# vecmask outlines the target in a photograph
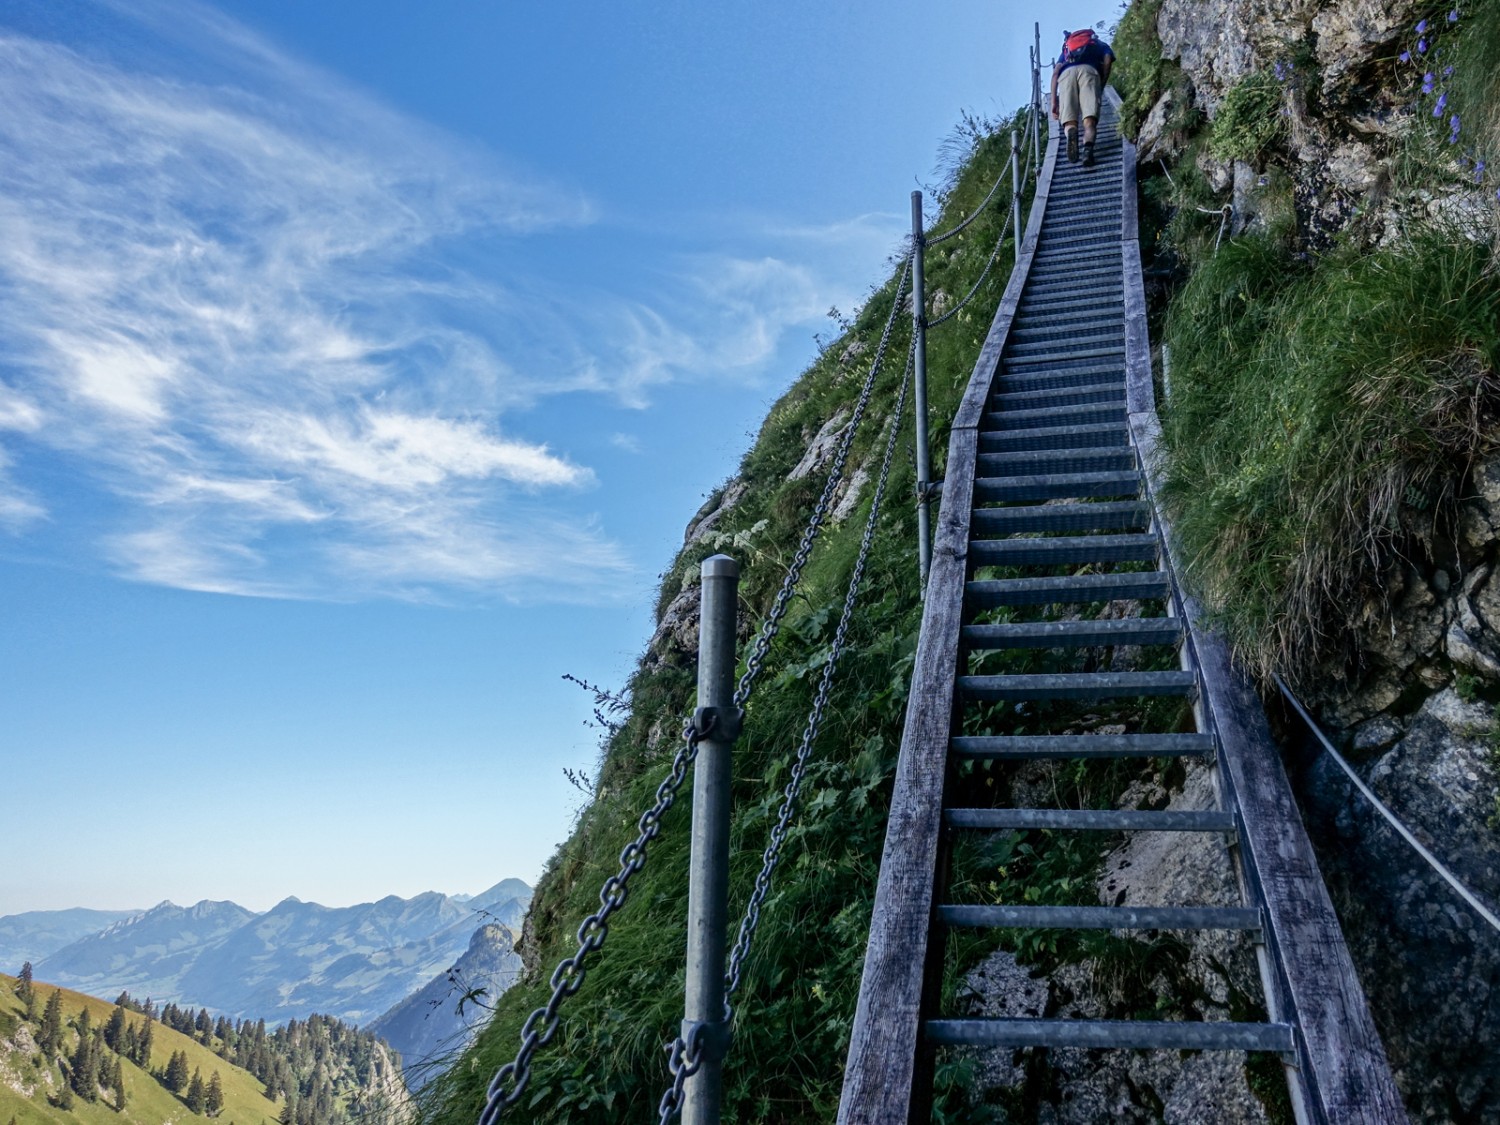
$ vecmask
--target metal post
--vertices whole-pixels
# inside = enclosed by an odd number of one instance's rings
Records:
[[[1034,83],[1037,112],[1033,120],[1033,172],[1039,178],[1041,163],[1040,128],[1043,118],[1050,120],[1050,100],[1045,100],[1042,78],[1042,59],[1040,43],[1040,28],[1039,22],[1034,23],[1035,55]]]
[[[725,991],[729,828],[731,784],[731,749],[740,724],[733,700],[736,664],[736,619],[739,566],[735,560],[722,554],[703,560],[698,663],[698,710],[694,717],[695,726],[707,735],[698,744],[694,778],[688,920],[685,1013],[681,1037],[689,1043],[701,1024],[702,1064],[685,1083],[682,1125],[716,1125],[720,1122],[723,1061],[728,1045],[729,1028],[725,1018]]]
[[[925,338],[925,288],[923,263],[925,244],[921,191],[912,191],[911,198],[913,250],[913,308],[916,465],[919,570],[920,590],[924,593],[930,565],[931,548],[930,531],[930,507],[931,491],[929,451]]]
[[[1020,201],[1021,185],[1019,181],[1019,137],[1016,130],[1011,130],[1011,170],[1012,192],[1012,225],[1014,256],[1014,261],[1018,263],[1022,241],[1021,222],[1021,205]]]

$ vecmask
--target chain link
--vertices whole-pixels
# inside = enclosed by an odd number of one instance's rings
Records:
[[[911,272],[912,256],[909,251],[894,297],[892,308],[853,414],[841,439],[824,490],[809,519],[801,543],[761,631],[734,696],[735,707],[743,709],[781,623],[818,534],[844,468],[855,435],[867,407],[880,372]],[[742,920],[726,994],[726,1021],[728,1017],[727,994],[737,987],[741,965],[758,920],[759,908],[769,887],[769,878],[779,858],[780,843],[790,819],[805,762],[831,687],[831,664],[825,671],[803,742],[794,771],[765,862],[757,881],[747,916],[755,915],[748,931]],[[676,1069],[681,1059],[694,1053],[680,1035],[667,1048],[674,1081],[660,1102],[661,1125],[666,1125],[681,1108],[681,1090],[687,1076]],[[868,526],[850,592],[857,587],[872,532]],[[846,599],[845,617],[836,633],[835,644],[842,649],[850,602]],[[912,363],[909,349],[907,371],[901,385],[900,400],[903,406]],[[889,444],[876,501],[884,487],[890,459]]]
[[[841,439],[823,491],[811,514],[792,562],[758,636],[734,695],[734,707],[743,710],[788,608],[804,567],[811,553],[842,475],[849,451],[874,388],[911,273],[913,260],[912,252],[908,251],[889,315],[870,369],[853,413]]]
[[[729,1001],[740,986],[743,967],[760,920],[760,913],[780,859],[780,853],[792,820],[812,746],[819,732],[837,665],[843,651],[869,554],[900,431],[913,365],[915,342],[913,338],[892,419],[891,430],[859,551],[852,573],[842,612],[813,704],[798,747],[778,815],[763,856],[763,863],[740,925],[735,945],[730,956],[726,985],[725,1021],[733,1015]]]
[[[979,278],[966,296],[951,309],[939,317],[926,323],[926,327],[930,329],[939,326],[956,315],[973,299],[986,280],[995,262],[1002,247],[1011,222],[1011,214],[1007,213],[1000,235]]]
[[[607,937],[610,916],[624,905],[629,893],[629,879],[645,865],[648,845],[660,834],[662,817],[675,801],[703,737],[708,735],[690,723],[683,730],[683,743],[674,757],[671,770],[657,788],[655,804],[644,812],[638,822],[638,836],[619,853],[619,871],[604,882],[599,895],[601,908],[586,918],[577,931],[578,947],[574,954],[559,963],[550,978],[552,993],[546,1005],[533,1011],[522,1028],[520,1049],[514,1059],[499,1069],[488,1086],[485,1104],[478,1125],[493,1125],[521,1096],[530,1080],[532,1056],[553,1039],[560,1023],[559,1009],[563,1001],[581,988],[586,974],[585,962],[589,954],[599,951]]]
[[[704,1060],[704,1041],[705,1025],[697,1024],[685,1040],[680,1036],[665,1048],[669,1055],[668,1067],[673,1079],[672,1083],[663,1095],[658,1106],[659,1125],[667,1125],[681,1110],[684,1097],[686,1080],[699,1070]]]
[[[924,244],[929,247],[940,244],[956,236],[974,221],[985,211],[1009,173],[1009,163],[1003,167],[996,181],[985,198],[975,211],[951,229],[938,235],[931,236],[924,238]]]

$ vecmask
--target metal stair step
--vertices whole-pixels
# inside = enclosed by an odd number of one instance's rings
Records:
[[[986,432],[1008,431],[1088,425],[1109,422],[1125,422],[1125,409],[1122,401],[1099,403],[1086,403],[1063,406],[985,411],[982,424]]]
[[[1092,574],[969,581],[966,585],[965,600],[968,606],[978,609],[1027,605],[1073,605],[1120,600],[1164,600],[1170,592],[1169,579],[1164,571],[1112,574]]]
[[[1123,324],[1118,327],[1097,332],[1054,335],[1022,341],[1011,341],[1006,344],[1004,355],[1012,360],[1083,350],[1093,350],[1105,347],[1117,347],[1123,354],[1124,336]]]
[[[1039,298],[1024,292],[1018,308],[1016,320],[1025,323],[1036,318],[1085,311],[1096,311],[1103,307],[1110,307],[1087,295],[1079,295],[1071,298],[1051,297]]]
[[[974,497],[977,502],[1013,503],[1052,499],[1099,499],[1135,497],[1138,493],[1141,479],[1138,471],[1116,471],[1112,472],[1074,473],[1004,478],[977,477],[974,483]]]
[[[1098,308],[1077,310],[1065,315],[1033,315],[1013,320],[1009,336],[1009,340],[1027,340],[1051,334],[1083,333],[1114,328],[1123,328],[1123,310],[1105,306]]]
[[[954,808],[945,810],[944,818],[953,828],[986,831],[1039,829],[1093,831],[1230,832],[1235,831],[1234,814],[1226,810],[1085,810],[1042,808],[1012,809]]]
[[[1057,760],[1170,757],[1211,754],[1214,750],[1212,736],[1205,734],[1152,734],[1096,735],[981,736],[958,736],[950,740],[950,752],[960,758],[982,760]]]
[[[1076,266],[1068,260],[1034,262],[1028,276],[1028,284],[1032,282],[1040,283],[1064,277],[1080,281],[1120,275],[1122,266],[1119,261],[1102,260],[1095,258],[1085,265]],[[1083,258],[1075,260],[1082,263]]]
[[[1118,223],[1121,219],[1121,202],[1119,188],[1105,192],[1085,193],[1064,192],[1056,198],[1049,199],[1047,217],[1064,222],[1076,219],[1103,222],[1106,218]]]
[[[1116,315],[1086,322],[1067,324],[1054,324],[1040,323],[1018,330],[1012,330],[1005,349],[1013,354],[1037,349],[1039,345],[1077,343],[1099,343],[1124,339],[1124,327],[1123,316]]]
[[[986,430],[981,435],[981,448],[998,452],[1053,449],[1071,449],[1122,446],[1128,446],[1128,427],[1122,422],[1113,424],[1098,424],[1007,430]]]
[[[1016,411],[1056,407],[1114,403],[1124,404],[1126,391],[1124,379],[1119,379],[1112,382],[1101,382],[1060,389],[1045,389],[991,393],[989,403],[992,408],[1001,411]]]
[[[957,677],[957,690],[963,698],[988,701],[1027,701],[1060,699],[1087,700],[1155,696],[1192,696],[1196,690],[1195,674],[1185,671],[1162,671],[1158,672],[1109,672],[1014,675],[970,675]]]
[[[964,905],[945,904],[938,907],[939,920],[951,927],[985,928],[1148,930],[1210,930],[1259,931],[1263,924],[1258,909],[1239,907],[1151,907]]]
[[[951,1046],[1116,1048],[1139,1049],[1260,1051],[1286,1054],[1293,1050],[1292,1028],[1289,1024],[1216,1021],[1132,1021],[1005,1018],[926,1020],[923,1033],[928,1043]]]
[[[1022,306],[1026,308],[1028,315],[1040,306],[1044,309],[1056,301],[1081,302],[1087,300],[1098,306],[1119,306],[1122,300],[1123,286],[1112,281],[1105,285],[1081,285],[1073,283],[1065,278],[1048,278],[1041,282],[1029,278],[1023,294]]]
[[[1091,346],[1074,349],[1059,348],[1053,352],[1033,353],[1011,356],[1008,351],[1002,358],[1008,369],[1031,367],[1044,367],[1056,364],[1120,357],[1124,355],[1124,346]]]
[[[966,625],[961,630],[962,641],[970,650],[1079,647],[1134,645],[1168,645],[1177,643],[1181,638],[1180,619],[1168,617],[1145,617],[1094,621],[1053,621]]]
[[[1079,387],[1094,384],[1106,378],[1116,381],[1123,385],[1125,376],[1123,363],[1097,365],[1055,373],[1039,372],[1012,374],[1002,370],[995,385],[996,393],[1015,393]]]
[[[1135,501],[1073,504],[1037,504],[1008,507],[975,509],[971,514],[971,528],[974,534],[988,537],[1025,534],[1032,532],[1077,532],[1143,530],[1150,524],[1151,510],[1148,504]]]
[[[986,477],[1022,476],[1131,470],[1137,467],[1135,453],[1132,449],[1102,446],[1098,447],[1018,450],[999,451],[990,449],[990,439],[999,435],[980,434],[980,451],[977,468]]]
[[[1043,265],[1071,262],[1106,261],[1117,263],[1123,259],[1118,240],[1107,240],[1100,243],[1097,236],[1071,238],[1055,235],[1050,239],[1044,235],[1033,260],[1032,271]]]
[[[1023,538],[996,540],[974,539],[969,542],[970,556],[976,565],[1017,566],[1052,566],[1134,561],[1153,562],[1157,561],[1158,545],[1156,536],[1149,534],[1128,535],[1095,535],[1071,537]]]

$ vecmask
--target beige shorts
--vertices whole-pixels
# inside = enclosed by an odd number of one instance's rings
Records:
[[[1059,121],[1065,124],[1078,122],[1082,118],[1097,118],[1099,114],[1100,88],[1100,75],[1094,67],[1086,64],[1077,64],[1063,71],[1058,79]]]

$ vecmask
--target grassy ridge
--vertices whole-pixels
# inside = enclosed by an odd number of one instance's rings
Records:
[[[8,1123],[13,1115],[18,1125],[150,1125],[199,1120],[178,1097],[168,1091],[150,1074],[128,1061],[121,1061],[127,1100],[123,1113],[102,1101],[90,1103],[78,1098],[70,1111],[47,1104],[46,1091],[60,1089],[63,1080],[55,1063],[48,1067],[34,1067],[31,1054],[6,1049],[0,1052],[0,1122]],[[186,1051],[190,1068],[199,1068],[205,1081],[217,1070],[224,1088],[225,1108],[216,1120],[234,1125],[269,1125],[276,1121],[281,1108],[263,1095],[263,1087],[253,1076],[223,1059],[193,1039],[158,1023],[153,1028],[151,1068],[162,1070],[173,1052]],[[16,978],[0,974],[0,1039],[13,1043],[26,1008],[15,995]],[[86,1007],[96,1028],[107,1022],[115,1007],[112,1003],[69,990],[60,990],[65,1024],[75,1020]],[[37,981],[35,985],[39,1011],[54,987]],[[146,1020],[142,1014],[127,1012],[127,1019],[139,1029]],[[65,1051],[70,1051],[77,1038],[69,1031]],[[29,1097],[15,1088],[21,1084],[35,1090]],[[45,1075],[50,1071],[54,1085],[48,1087]]]
[[[896,463],[852,634],[803,792],[801,817],[789,836],[737,1003],[735,1040],[727,1066],[726,1120],[796,1122],[832,1119],[855,1001],[919,617],[911,466],[904,456]],[[688,801],[673,809],[579,994],[567,1002],[558,1038],[536,1056],[534,1075],[515,1121],[607,1122],[652,1117],[667,1077],[661,1045],[675,1035],[681,1016],[685,931]],[[544,979],[513,987],[476,1045],[428,1092],[423,1119],[430,1122],[472,1122],[492,1072],[515,1053],[523,1020],[547,995],[545,976],[574,947],[573,930],[597,904],[596,896],[677,747],[676,731],[692,700],[692,655],[673,652],[644,662],[630,684],[631,716],[606,749],[594,801],[538,886],[532,914]],[[814,432],[856,399],[893,298],[894,277],[875,289],[849,331],[825,350],[772,409],[737,475],[745,495],[716,525],[717,534],[684,550],[663,578],[662,606],[695,580],[700,559],[723,548],[742,561],[742,623],[758,626],[785,571],[827,471],[788,481]],[[738,912],[748,897],[813,692],[824,663],[869,506],[868,486],[853,514],[824,533],[749,709],[745,733],[736,747],[731,909]],[[935,473],[940,476],[950,418],[970,375],[1008,271],[1009,245],[973,306],[929,334],[929,376]],[[929,293],[961,298],[978,277],[1005,221],[1003,192],[985,216],[927,257]],[[961,137],[971,157],[957,172],[936,225],[944,229],[977,206],[1006,162],[1006,123],[994,137]],[[847,471],[869,466],[883,443],[909,341],[909,316],[902,315]]]

